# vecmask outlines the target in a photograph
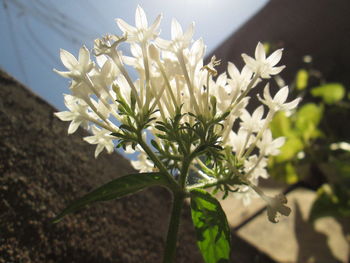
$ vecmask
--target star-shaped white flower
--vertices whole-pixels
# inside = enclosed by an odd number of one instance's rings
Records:
[[[78,60],[70,53],[67,51],[63,49],[60,50],[60,57],[63,64],[69,71],[63,72],[65,71],[59,71],[55,69],[54,70],[55,72],[64,77],[73,79],[74,80],[80,80],[84,75],[89,73],[93,68],[94,67],[94,63],[90,60],[90,53],[88,49],[84,46],[80,48]]]
[[[68,129],[68,134],[72,134],[73,133],[77,130],[79,126],[83,126],[85,128],[89,127],[88,126],[88,120],[87,115],[88,115],[87,111],[88,107],[86,103],[82,100],[70,95],[64,94],[64,102],[69,111],[64,111],[55,113],[56,116],[63,121],[71,121],[71,122]]]
[[[143,73],[144,73],[144,60],[142,50],[140,46],[137,44],[134,43],[130,44],[130,49],[132,56],[123,56],[123,62],[127,65],[131,66],[138,70],[138,72]]]
[[[189,47],[190,43],[191,43],[194,31],[194,23],[192,23],[186,31],[185,34],[183,31],[181,26],[177,20],[173,18],[171,26],[171,41],[162,39],[163,38],[157,38],[156,41],[157,46],[165,50],[171,51],[175,53]]]
[[[118,18],[119,19],[116,19],[117,24],[119,27],[123,32],[123,33],[127,35],[127,42],[146,42],[146,41],[155,39],[159,34],[159,33],[158,29],[162,18],[162,15],[158,15],[154,22],[153,23],[150,27],[148,27],[148,23],[146,15],[143,9],[139,6],[138,6],[136,10],[135,17],[135,23],[136,27],[130,25],[123,20]]]
[[[272,135],[271,130],[267,129],[263,134],[262,139],[257,142],[257,146],[262,154],[266,156],[269,155],[278,155],[280,151],[279,148],[285,143],[285,139],[284,137],[280,137],[276,139],[273,139]]]
[[[262,78],[270,78],[270,75],[275,75],[280,73],[285,67],[286,66],[282,66],[276,67],[275,66],[280,60],[282,56],[282,53],[283,49],[279,49],[274,52],[267,58],[266,57],[264,46],[259,42],[255,50],[255,59],[245,54],[242,54],[243,59],[247,66],[254,72]]]
[[[237,134],[235,132],[231,131],[230,132],[229,138],[228,145],[231,146],[238,156],[242,154],[250,145],[253,141],[254,140],[254,136],[248,136],[248,133],[246,129],[240,128]]]
[[[139,155],[138,156],[138,160],[135,161],[131,161],[132,166],[141,173],[146,172],[152,172],[154,168],[154,165],[152,161],[147,158],[147,154],[143,151],[140,151]]]
[[[114,146],[113,141],[114,137],[110,135],[111,132],[105,129],[100,129],[95,126],[92,126],[92,130],[93,136],[90,136],[84,137],[84,140],[91,144],[97,144],[97,146],[95,152],[95,158],[97,158],[104,148],[106,149],[108,153],[112,153],[114,150]]]
[[[253,155],[244,161],[244,172],[249,173],[249,177],[247,179],[254,183],[257,183],[257,179],[260,177],[265,178],[265,180],[269,176],[266,170],[267,162],[267,158],[263,157],[264,158],[261,158],[256,155]]]
[[[261,105],[254,111],[252,115],[245,109],[242,110],[242,115],[241,113],[240,118],[242,121],[240,124],[241,126],[249,132],[258,132],[263,127],[265,119],[263,119],[264,110],[263,105]]]
[[[288,86],[286,86],[281,89],[277,92],[273,98],[272,97],[270,93],[269,86],[269,84],[267,84],[264,89],[264,99],[261,99],[259,95],[258,96],[259,100],[267,106],[269,107],[269,109],[275,112],[280,111],[289,111],[295,108],[298,104],[302,98],[298,98],[288,103],[285,103],[287,99],[289,91]]]
[[[251,69],[246,65],[243,68],[241,72],[240,72],[234,64],[228,61],[228,65],[227,69],[228,73],[231,78],[228,81],[231,86],[240,91],[245,91],[249,83],[251,82],[253,73]],[[253,85],[256,86],[257,82]]]

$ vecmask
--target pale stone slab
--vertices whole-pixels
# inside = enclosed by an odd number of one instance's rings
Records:
[[[308,215],[313,201],[315,197],[315,193],[311,191],[302,189],[298,189],[288,195],[289,205],[293,210],[290,216],[286,218],[282,217],[279,223],[275,224],[269,222],[265,212],[239,230],[238,235],[245,239],[262,251],[266,253],[278,262],[322,263],[343,262],[348,262],[349,252],[349,244],[342,233],[340,224],[332,218],[323,218],[318,220],[314,226],[307,221]],[[249,207],[244,207],[239,200],[229,198],[222,202],[223,208],[227,212],[230,225],[234,227],[247,218],[264,205],[264,202],[255,199]],[[277,194],[278,190],[264,191],[271,195]]]

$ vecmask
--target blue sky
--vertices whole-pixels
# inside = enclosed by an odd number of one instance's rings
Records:
[[[107,33],[121,33],[115,24],[114,19],[119,17],[134,25],[134,14],[138,4],[143,7],[151,22],[159,13],[163,14],[161,37],[170,39],[170,24],[173,16],[185,27],[195,20],[196,28],[194,38],[203,37],[207,47],[207,54],[225,39],[264,5],[268,0],[178,0],[174,1],[166,0],[103,0],[99,1],[85,0],[62,0],[58,1],[50,0],[0,0],[0,30],[2,38],[0,52],[0,67],[15,77],[60,110],[64,109],[62,93],[68,93],[68,80],[64,79],[53,72],[53,68],[63,70],[59,57],[59,49],[63,48],[76,55],[80,46],[84,44],[88,47],[92,47],[93,40]]]

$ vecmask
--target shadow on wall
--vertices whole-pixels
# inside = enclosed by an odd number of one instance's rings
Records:
[[[316,230],[314,225],[307,220],[303,218],[299,205],[296,201],[293,211],[294,209],[295,217],[294,230],[298,245],[297,263],[310,262],[318,262],[322,263],[331,262],[341,262],[335,258],[331,250],[328,245],[328,240],[326,235]],[[322,251],[322,253],[316,254],[315,251]]]

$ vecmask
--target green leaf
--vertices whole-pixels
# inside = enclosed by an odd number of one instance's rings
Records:
[[[158,152],[160,148],[158,144],[155,140],[152,139],[151,142],[152,145]]]
[[[339,83],[329,83],[318,87],[316,87],[311,90],[311,94],[315,97],[321,97],[326,104],[333,104],[341,100],[342,100],[345,95],[345,89],[343,85]]]
[[[328,216],[339,217],[350,217],[350,194],[349,185],[339,184],[332,186],[328,184],[324,184],[323,186],[319,188],[317,194],[317,198],[313,204],[310,213],[309,220],[312,222],[319,218]]]
[[[286,178],[286,182],[289,184],[293,184],[298,182],[299,178],[295,168],[291,162],[287,162],[285,166]]]
[[[192,219],[195,227],[197,239],[197,244],[199,247],[203,257],[206,263],[229,263],[231,243],[230,229],[224,212],[218,200],[206,191],[199,189],[194,189],[190,191],[191,197],[191,209]]]
[[[286,116],[285,112],[279,111],[281,112],[276,113],[273,119],[270,123],[270,128],[274,137],[286,136],[292,132],[291,129],[291,120]]]
[[[306,88],[308,84],[308,80],[309,76],[308,72],[304,69],[300,69],[297,73],[296,78],[296,86],[297,90],[302,90]]]
[[[350,167],[349,158],[345,159],[346,160],[341,160],[333,158],[332,161],[333,164],[336,168],[337,174],[341,180],[345,181],[350,182]]]
[[[323,112],[324,110],[323,106],[318,106],[317,104],[311,103],[307,103],[300,108],[296,114],[296,118],[295,125],[297,129],[300,133],[302,137],[305,141],[316,138],[321,136],[322,133],[316,128],[319,124],[323,116]]]
[[[346,159],[339,159],[342,157],[335,158],[334,156],[330,156],[330,158],[328,162],[318,164],[319,169],[325,174],[328,180],[329,181],[333,183],[346,183],[350,186],[350,160],[349,156],[345,155]]]
[[[300,138],[294,135],[290,135],[292,136],[287,136],[285,144],[280,148],[280,154],[274,157],[275,161],[279,163],[291,160],[295,158],[298,153],[304,149],[304,145]]]
[[[84,207],[95,202],[106,201],[119,198],[136,192],[148,187],[157,185],[161,185],[166,186],[167,182],[166,177],[161,174],[162,173],[156,172],[158,173],[144,173],[132,174],[121,177],[111,181],[80,198],[76,200],[65,208],[59,215],[54,218],[53,223],[59,222],[63,217]]]

